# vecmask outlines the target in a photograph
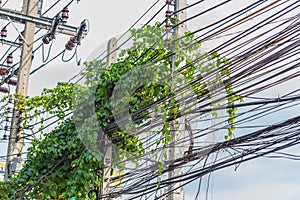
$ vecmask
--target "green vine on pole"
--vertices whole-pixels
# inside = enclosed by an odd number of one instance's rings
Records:
[[[125,152],[130,152],[140,155],[145,153],[144,144],[140,141],[138,136],[130,133],[130,128],[122,130],[116,126],[112,111],[111,96],[116,85],[124,75],[134,68],[152,63],[156,66],[164,66],[171,70],[170,54],[176,53],[178,60],[174,63],[179,77],[178,81],[182,84],[187,83],[195,94],[197,101],[204,97],[213,101],[213,91],[209,89],[209,84],[203,81],[204,74],[218,69],[220,73],[215,76],[213,86],[224,82],[228,108],[228,133],[225,137],[229,140],[233,138],[234,125],[237,109],[232,107],[236,101],[242,101],[241,97],[235,93],[230,82],[230,61],[215,52],[207,54],[200,51],[201,44],[196,43],[188,48],[182,48],[194,42],[194,36],[187,31],[186,36],[182,41],[178,36],[170,37],[170,42],[177,41],[172,53],[166,46],[164,36],[165,31],[158,23],[153,26],[147,25],[143,28],[131,30],[133,43],[131,47],[119,53],[117,62],[107,67],[105,62],[97,60],[85,63],[86,70],[81,74],[85,79],[85,86],[80,86],[69,83],[58,83],[54,89],[44,89],[41,95],[34,97],[24,97],[18,94],[4,97],[3,102],[11,99],[18,102],[19,109],[23,109],[25,118],[21,127],[25,130],[33,128],[41,130],[40,136],[31,142],[31,146],[28,150],[27,158],[21,171],[5,181],[0,183],[0,189],[1,199],[66,199],[74,197],[81,199],[91,199],[88,194],[91,189],[96,190],[100,188],[103,164],[92,155],[82,143],[81,139],[77,132],[73,117],[65,115],[74,109],[73,95],[75,87],[85,93],[89,88],[97,86],[94,103],[97,120],[97,124],[104,130],[106,135],[121,149]],[[129,111],[137,127],[154,118],[153,109],[159,114],[163,122],[161,129],[156,134],[163,139],[157,140],[157,145],[163,144],[167,146],[171,142],[170,127],[170,121],[175,120],[184,112],[177,98],[171,98],[172,92],[168,85],[172,84],[170,79],[163,79],[163,84],[149,83],[137,89],[129,98],[119,99],[117,103],[127,102],[130,106]],[[45,120],[48,114],[57,116],[58,122],[54,130],[49,132],[45,131]],[[162,71],[157,67],[158,79],[168,76],[169,71]],[[32,128],[31,124],[35,121],[41,121]],[[87,97],[83,95],[80,101],[86,101]],[[85,107],[78,107],[84,112]],[[212,110],[212,116],[217,114]],[[81,105],[78,101],[75,106]],[[211,102],[212,107],[217,105]],[[91,135],[91,140],[96,139]],[[86,127],[87,133],[90,127]],[[150,105],[160,105],[155,107]]]

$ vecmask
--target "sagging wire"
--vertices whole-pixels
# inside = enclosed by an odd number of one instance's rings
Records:
[[[42,61],[43,63],[47,62],[50,56],[51,50],[53,45],[53,41],[52,40],[48,50],[47,56],[45,58],[45,46],[44,48],[45,44],[43,43],[41,44],[42,50]]]
[[[64,53],[65,49],[59,53],[51,59],[49,60],[45,63],[41,65],[35,69],[30,72],[30,76],[31,75],[35,73],[46,66],[48,64],[60,56]]]
[[[77,51],[78,45],[76,45],[75,50],[73,54],[70,58],[66,59],[64,58],[65,56],[66,51],[63,52],[61,59],[63,62],[67,62],[71,61],[76,55],[76,62],[78,65],[78,58]]]

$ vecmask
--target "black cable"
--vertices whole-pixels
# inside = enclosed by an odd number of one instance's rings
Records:
[[[44,53],[45,49],[44,51],[45,46],[44,48],[45,45],[43,44],[41,44],[42,50],[42,59],[43,63],[47,62],[47,61],[49,58],[53,43],[53,41],[52,41],[48,50],[48,52],[46,58],[45,57],[45,51]]]
[[[49,7],[46,11],[41,14],[43,16],[48,13],[51,9],[57,5],[61,0],[57,0],[56,2]]]
[[[68,62],[72,60],[77,54],[77,51],[78,45],[76,45],[75,50],[72,56],[68,59],[64,59],[65,53],[66,51],[63,52],[62,57],[62,61],[64,62]]]
[[[44,67],[49,63],[51,62],[63,54],[65,50],[63,50],[63,51],[59,53],[51,59],[45,63],[41,65],[37,68],[31,71],[30,74],[31,75],[35,73]]]

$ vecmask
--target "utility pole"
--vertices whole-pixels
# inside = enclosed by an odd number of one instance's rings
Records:
[[[177,120],[180,120],[179,125],[176,125],[174,120],[171,124],[171,140],[169,148],[169,160],[174,160],[176,159],[176,155],[180,156],[184,156],[185,147],[183,142],[185,137],[185,131],[184,116]],[[178,183],[172,185],[168,188],[169,194],[168,192],[167,199],[170,200],[184,200],[184,190],[182,182],[178,182]],[[174,0],[174,10],[175,12],[187,6],[187,0]],[[175,28],[174,33],[182,37],[187,30],[187,26],[186,23],[184,23]],[[184,168],[179,168],[181,169],[174,169],[170,171],[169,170],[168,177],[171,178],[177,176],[183,175],[184,173]],[[187,17],[187,13],[186,9],[184,9],[178,13],[177,14],[179,21],[184,21]],[[172,73],[176,70],[174,64],[174,63],[176,59],[176,55],[175,54],[172,58]],[[175,146],[175,141],[181,141],[181,142],[180,146]]]
[[[11,129],[8,146],[6,167],[5,174],[5,178],[9,178],[13,173],[20,169],[22,164],[21,155],[22,150],[24,141],[23,136],[23,132],[20,127],[22,120],[22,111],[18,109],[18,102],[15,102],[13,114],[13,119],[11,125]],[[32,53],[34,37],[34,32],[36,27],[35,23],[26,20],[25,24],[24,37],[26,41],[23,42],[21,56],[21,62],[19,71],[18,76],[18,84],[16,89],[16,93],[26,96],[28,91],[28,85],[29,77],[32,61]],[[38,0],[23,0],[23,13],[29,16],[36,17],[38,10]]]
[[[20,66],[18,72],[18,82],[16,90],[16,93],[21,95],[26,96],[28,92],[28,85],[30,73],[32,62],[32,56],[34,39],[34,35],[36,27],[48,30],[51,29],[52,19],[41,17],[37,17],[38,13],[41,9],[41,0],[23,0],[23,5],[22,12],[5,9],[1,8],[0,13],[0,18],[14,22],[18,23],[25,24],[24,35],[25,40],[22,45]],[[21,155],[24,144],[23,131],[21,126],[23,119],[23,115],[22,110],[18,109],[18,102],[15,102],[14,106],[13,115],[9,140],[8,145],[6,166],[5,173],[5,179],[9,178],[12,174],[16,172],[21,168],[22,164]],[[70,35],[75,35],[78,29],[75,27],[64,25],[60,25],[58,32]]]
[[[111,171],[112,159],[112,149],[111,142],[110,142],[106,139],[105,138],[104,145],[105,143],[105,147],[104,149],[106,150],[104,156],[104,168],[102,172],[102,176],[101,193],[101,199],[109,200],[110,198],[108,197],[110,192],[110,180],[111,176],[110,175]],[[107,66],[111,65],[111,64],[116,62],[117,58],[117,40],[114,36],[114,38],[110,39],[108,43],[107,52]]]

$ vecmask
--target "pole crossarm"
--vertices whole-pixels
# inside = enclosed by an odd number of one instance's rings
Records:
[[[54,19],[45,17],[37,17],[31,16],[24,14],[21,12],[9,9],[5,9],[1,8],[0,11],[0,19],[4,19],[5,20],[9,19],[13,22],[19,23],[21,24],[25,24],[26,21],[29,21],[35,23],[37,28],[39,28],[47,30],[51,30],[52,26],[52,23]],[[78,31],[78,27],[70,26],[72,25],[63,24],[59,24],[57,31],[59,33],[60,33],[72,36],[76,35],[77,31]]]

